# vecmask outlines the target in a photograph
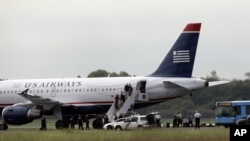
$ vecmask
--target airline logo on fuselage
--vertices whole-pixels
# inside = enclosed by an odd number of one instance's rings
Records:
[[[173,63],[186,63],[190,62],[190,51],[188,50],[179,50],[177,51],[173,51]]]
[[[25,87],[28,88],[39,88],[54,87],[78,87],[82,86],[82,81],[68,81],[58,82],[60,81],[55,82],[51,81],[53,82],[29,82],[25,83]]]

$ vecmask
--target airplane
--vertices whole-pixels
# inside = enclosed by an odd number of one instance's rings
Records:
[[[23,125],[32,122],[33,120],[41,118],[42,115],[53,115],[58,118],[55,125],[57,129],[67,128],[69,116],[87,115],[107,113],[111,119],[113,114],[122,114],[126,113],[131,105],[136,109],[145,107],[188,95],[191,95],[193,91],[208,87],[229,83],[229,81],[215,81],[211,82],[198,78],[192,77],[193,68],[198,42],[201,25],[201,23],[188,23],[178,38],[157,69],[153,73],[146,76],[118,77],[90,78],[70,78],[48,79],[36,79],[8,80],[0,81],[0,108],[2,115],[3,124],[0,125],[1,130],[7,130],[9,125]],[[124,87],[129,85],[131,92],[126,101],[120,110],[114,110],[114,96],[123,92],[129,92],[124,90]]]

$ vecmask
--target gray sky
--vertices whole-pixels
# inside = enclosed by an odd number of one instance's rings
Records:
[[[215,70],[219,77],[226,79],[245,79],[245,73],[250,71],[250,40],[249,36],[250,28],[250,0],[219,0],[215,1],[207,0],[97,0],[0,0],[0,78],[16,79],[33,78],[42,78],[75,77],[79,74],[84,78],[91,72],[98,69],[103,69],[114,72],[126,71],[130,74],[141,76],[150,74],[156,69],[179,35],[187,23],[196,22],[202,22],[200,38],[193,73],[193,77],[206,77],[211,71]]]

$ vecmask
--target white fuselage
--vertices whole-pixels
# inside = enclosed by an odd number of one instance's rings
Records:
[[[169,78],[159,77],[110,77],[106,78],[83,78],[43,79],[16,80],[10,80],[0,81],[0,104],[1,108],[12,105],[18,103],[27,103],[30,101],[22,97],[17,94],[27,89],[29,89],[28,93],[39,96],[70,105],[75,106],[90,106],[111,105],[114,100],[114,96],[124,90],[124,86],[127,84],[131,84],[134,90],[137,88],[138,82],[142,81],[146,82],[145,88],[145,92],[148,96],[148,102],[161,102],[170,99],[190,94],[191,90],[186,89],[182,87],[176,87],[168,86],[164,85],[163,81],[167,81]],[[189,80],[188,82],[192,82],[191,80],[198,80],[193,78],[176,78],[173,80],[180,80],[185,82],[185,80]],[[199,87],[203,86],[204,80],[199,80]],[[173,77],[169,79],[172,81]]]

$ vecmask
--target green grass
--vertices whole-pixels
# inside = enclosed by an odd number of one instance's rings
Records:
[[[56,130],[54,126],[56,121],[56,119],[48,117],[47,120],[47,125],[48,131],[39,131],[40,125],[40,120],[35,120],[31,123],[25,125],[19,126],[9,126],[9,129],[6,131],[0,131],[0,141],[84,141],[117,141],[115,140],[122,141],[165,141],[163,140],[172,141],[229,141],[229,128],[219,127],[201,127],[200,129],[188,128],[167,128],[163,127],[159,129],[134,130],[120,131],[116,131],[94,130],[95,129],[79,131],[77,125],[75,126],[76,130],[65,129],[67,130]],[[201,122],[210,123],[214,123],[212,119],[202,119]],[[161,123],[165,124],[168,122],[172,123],[172,119],[163,119]]]
[[[40,131],[37,129],[27,128],[23,129],[19,128],[11,128],[7,131],[0,131],[0,140],[3,141],[44,141],[83,141],[81,140],[90,141],[117,141],[115,140],[124,141],[165,141],[163,140],[172,141],[229,141],[229,129],[220,127],[204,127],[200,129],[188,128],[169,128],[153,129],[137,130],[117,131],[93,130],[82,130],[84,131],[66,129],[68,130],[62,130],[50,129],[46,131]]]

